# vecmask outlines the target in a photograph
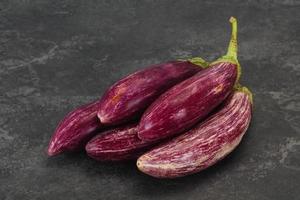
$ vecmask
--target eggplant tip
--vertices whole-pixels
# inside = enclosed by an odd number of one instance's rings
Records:
[[[58,153],[62,152],[56,149],[49,148],[47,151],[47,155],[51,157],[60,154]]]
[[[97,114],[98,120],[99,118],[100,123],[105,124],[110,123],[110,121],[106,116],[99,112]]]
[[[231,24],[232,23],[233,23],[237,21],[237,19],[235,17],[231,16],[229,20]]]
[[[97,150],[97,146],[92,142],[94,141],[91,141],[87,143],[85,147],[85,151],[89,154]]]
[[[139,170],[143,172],[144,172],[144,170],[142,162],[141,163],[140,159],[138,159],[136,165]]]
[[[51,142],[47,150],[47,155],[51,157],[54,156],[58,155],[58,154],[62,153],[63,149],[62,147],[58,147],[55,143]]]

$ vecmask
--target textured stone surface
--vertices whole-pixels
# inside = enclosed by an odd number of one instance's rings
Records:
[[[85,1],[65,0],[57,1],[35,0],[1,0],[0,6],[0,199],[135,199],[248,199],[272,200],[287,199],[294,200],[299,199],[300,167],[300,56],[300,42],[299,38],[300,26],[300,2],[295,0],[209,1],[188,0],[170,1],[132,0],[118,1]],[[121,77],[146,65],[189,56],[201,56],[208,60],[212,60],[225,53],[230,34],[230,27],[228,20],[232,14],[239,20],[239,36],[240,46],[239,59],[243,69],[242,82],[254,91],[254,113],[252,123],[241,145],[227,158],[216,166],[195,175],[173,180],[157,180],[142,174],[136,168],[134,162],[114,164],[106,163],[97,163],[83,154],[64,155],[48,159],[45,152],[49,140],[59,120],[69,111],[77,106],[98,98],[106,88]]]

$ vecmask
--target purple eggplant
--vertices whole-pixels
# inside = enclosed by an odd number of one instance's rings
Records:
[[[131,159],[135,159],[142,154],[151,147],[153,146],[153,143],[140,140],[137,135],[137,124],[131,124],[125,126],[106,131],[96,136],[87,143],[86,147],[86,151],[89,156],[94,159],[100,161],[119,161]]]
[[[140,116],[147,107],[161,94],[171,87],[180,82],[192,76],[198,72],[203,68],[207,66],[206,62],[200,58],[194,58],[186,61],[172,61],[147,67],[147,68],[136,72],[118,81],[107,90],[101,99],[101,101],[98,113],[98,117],[103,124],[119,124],[131,120]]]
[[[203,119],[227,97],[232,91],[236,82],[237,82],[240,74],[240,67],[237,58],[237,23],[236,19],[232,17],[230,21],[232,25],[232,34],[227,54],[211,64],[209,67],[197,73],[197,74],[173,87],[160,96],[146,111],[143,115],[139,124],[138,131],[139,138],[146,141],[153,141],[160,140],[180,133],[185,130],[191,128],[194,124]]]
[[[100,130],[103,126],[97,117],[97,113],[99,106],[99,100],[82,106],[69,113],[59,124],[54,133],[49,143],[48,151],[47,152],[49,156],[53,156],[61,153],[67,151],[74,151],[81,150],[90,139],[95,135],[96,131]]]
[[[143,172],[149,175],[159,178],[174,178],[196,173],[211,166],[222,159],[237,147],[245,133],[251,120],[252,110],[252,94],[247,88],[243,87],[234,92],[220,108],[202,123],[200,123],[187,132],[151,150],[140,157],[137,161],[138,168]]]

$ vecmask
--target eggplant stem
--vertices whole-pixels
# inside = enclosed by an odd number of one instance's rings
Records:
[[[237,49],[238,51],[237,43],[237,19],[233,17],[232,16],[229,20],[231,24],[232,28],[232,32],[228,48],[227,53],[223,56],[210,64],[210,66],[214,65],[218,63],[225,62],[229,62],[237,65],[237,78],[235,83],[237,85],[241,75],[241,67],[238,61],[237,56]]]
[[[207,68],[209,65],[209,63],[208,63],[203,59],[200,57],[193,57],[195,58],[188,59],[188,61],[203,68]]]
[[[238,82],[235,86],[234,90],[235,88],[235,92],[236,91],[242,92],[248,95],[249,98],[252,105],[253,107],[253,94],[247,87],[243,86],[239,83]]]
[[[237,19],[233,17],[232,16],[229,20],[230,24],[231,22],[232,32],[231,37],[227,52],[226,56],[229,56],[235,58],[233,59],[237,59],[237,53],[238,49],[237,42]]]

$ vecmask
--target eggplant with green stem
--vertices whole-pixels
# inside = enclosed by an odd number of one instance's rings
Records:
[[[139,124],[138,131],[139,138],[146,141],[154,141],[173,136],[182,132],[192,127],[196,123],[203,119],[227,97],[232,92],[235,85],[238,81],[241,73],[240,65],[237,59],[237,21],[234,17],[230,17],[230,22],[232,26],[232,34],[228,49],[227,54],[209,65],[209,67],[197,73],[197,74],[173,87],[160,96],[144,113]]]

